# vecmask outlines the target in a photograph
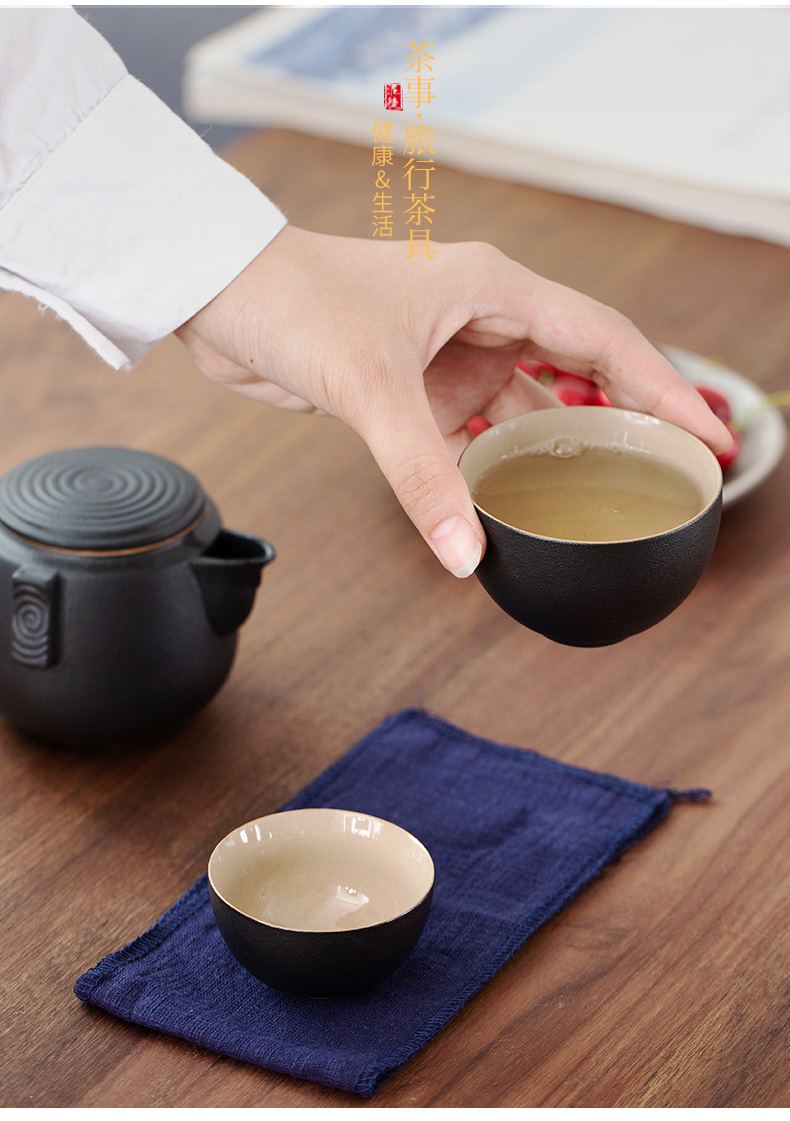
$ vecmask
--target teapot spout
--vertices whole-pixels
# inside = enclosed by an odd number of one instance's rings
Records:
[[[220,635],[230,634],[243,624],[251,612],[261,577],[261,569],[275,558],[275,551],[272,545],[262,539],[222,528],[212,543],[201,555],[190,562],[200,587],[208,619],[213,630]]]

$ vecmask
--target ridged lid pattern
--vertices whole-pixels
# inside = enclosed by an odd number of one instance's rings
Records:
[[[55,451],[19,465],[0,479],[0,521],[15,532],[42,544],[69,549],[112,550],[151,545],[178,534],[199,516],[205,504],[205,495],[198,479],[178,464],[153,454],[118,447],[88,447]]]

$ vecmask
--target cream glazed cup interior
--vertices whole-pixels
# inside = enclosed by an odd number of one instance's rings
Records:
[[[213,889],[230,907],[266,925],[291,930],[322,932],[363,928],[391,921],[418,905],[430,891],[434,880],[434,864],[427,849],[414,836],[391,822],[346,810],[318,808],[279,812],[253,821],[234,830],[215,847],[207,870]]]
[[[684,471],[696,482],[701,494],[700,508],[695,517],[707,510],[717,498],[722,486],[721,468],[713,452],[699,439],[683,428],[648,414],[610,407],[567,406],[563,408],[539,410],[511,418],[483,431],[465,448],[458,465],[474,498],[476,486],[483,475],[504,459],[537,450],[557,441],[571,441],[583,446],[609,447],[648,453]]]

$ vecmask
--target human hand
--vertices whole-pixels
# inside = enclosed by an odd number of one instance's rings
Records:
[[[334,237],[287,226],[226,289],[176,331],[200,368],[209,378],[270,405],[338,416],[362,436],[409,517],[447,569],[459,578],[471,575],[483,554],[486,539],[456,460],[472,436],[466,424],[478,414],[493,423],[543,405],[541,388],[516,366],[522,360],[538,360],[595,379],[614,405],[649,412],[687,428],[720,453],[728,447],[732,438],[701,397],[621,314],[579,293],[536,275],[490,246],[477,243],[434,244],[434,259],[405,259],[403,243]]]

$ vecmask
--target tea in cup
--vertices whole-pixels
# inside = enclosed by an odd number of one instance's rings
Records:
[[[722,471],[714,454],[695,436],[673,424],[647,414],[606,407],[582,406],[535,411],[503,422],[484,431],[465,449],[459,464],[487,535],[487,549],[477,570],[478,578],[493,599],[518,622],[560,643],[578,646],[605,646],[649,628],[672,612],[690,594],[708,563],[717,537],[721,514]]]

